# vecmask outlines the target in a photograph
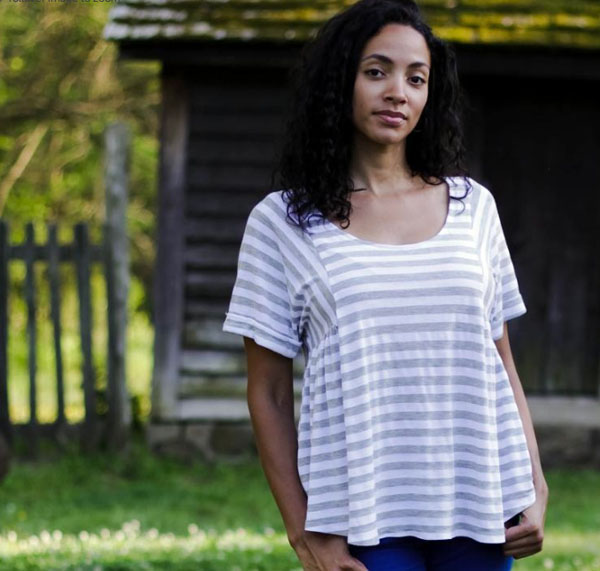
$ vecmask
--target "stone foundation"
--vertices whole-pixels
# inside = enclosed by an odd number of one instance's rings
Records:
[[[600,401],[590,398],[552,397],[527,397],[534,424],[543,468],[600,468]],[[186,460],[201,458],[207,461],[239,461],[257,454],[250,420],[237,417],[234,421],[221,418],[203,421],[190,419],[177,422],[152,422],[146,428],[146,440],[152,451]]]
[[[184,460],[190,460],[200,458],[206,461],[241,461],[257,454],[252,428],[249,421],[238,421],[234,422],[220,421],[204,421],[190,422],[186,421],[177,423],[151,423],[146,428],[146,440],[150,449],[156,453]]]

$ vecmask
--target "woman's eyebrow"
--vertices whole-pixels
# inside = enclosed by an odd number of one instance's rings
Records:
[[[415,62],[408,65],[409,68],[418,67],[425,67],[429,69],[430,69],[430,67],[427,63],[423,62]]]
[[[378,60],[383,63],[388,64],[392,64],[394,63],[392,59],[382,54],[375,53],[369,55],[362,58],[361,62],[370,59],[374,59]],[[431,67],[427,63],[418,61],[410,64],[406,67],[412,68],[419,67],[425,67],[429,69]]]
[[[376,59],[382,62],[383,63],[389,64],[393,64],[393,60],[386,56],[382,54],[375,53],[365,57],[360,61],[364,61],[368,59]]]

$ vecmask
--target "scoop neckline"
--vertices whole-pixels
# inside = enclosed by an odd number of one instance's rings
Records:
[[[445,219],[441,228],[432,236],[423,240],[416,242],[400,244],[392,244],[376,242],[359,237],[347,231],[342,229],[325,217],[323,217],[324,225],[330,227],[339,234],[345,236],[348,240],[360,243],[372,247],[376,247],[390,249],[404,249],[426,245],[442,236],[445,232],[451,217],[453,207],[452,198],[452,187],[457,185],[450,179],[446,179],[448,205]]]

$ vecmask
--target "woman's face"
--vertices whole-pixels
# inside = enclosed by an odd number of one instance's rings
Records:
[[[404,141],[417,124],[427,101],[431,61],[428,46],[423,36],[411,27],[398,24],[388,24],[375,36],[368,41],[360,57],[354,86],[353,101],[353,121],[357,136],[364,137],[375,143],[386,145],[396,144]]]

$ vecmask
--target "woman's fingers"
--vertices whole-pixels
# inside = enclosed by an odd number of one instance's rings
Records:
[[[538,526],[529,521],[524,521],[516,526],[509,528],[506,532],[506,536],[507,540],[504,545],[503,550],[505,555],[517,558],[523,557],[537,553],[542,550],[543,538],[543,530]]]
[[[367,567],[363,566],[365,565],[357,559],[350,557],[351,558],[340,567],[341,571],[368,571]]]
[[[509,552],[505,552],[506,555],[510,555],[516,559],[526,557],[538,553],[542,550],[542,546],[539,544],[533,544],[529,546],[524,546],[524,547],[511,550]]]
[[[536,526],[529,521],[522,520],[519,524],[512,526],[505,530],[505,540],[506,544],[510,544],[523,538],[527,537],[535,532]]]
[[[295,549],[304,566],[305,571],[313,571],[313,567],[308,567],[307,563],[314,565],[314,569],[318,571],[368,571],[368,569],[357,559],[350,555],[347,542],[345,537],[336,535],[316,532],[305,532],[303,539],[300,546]],[[304,549],[310,556],[305,554]]]

